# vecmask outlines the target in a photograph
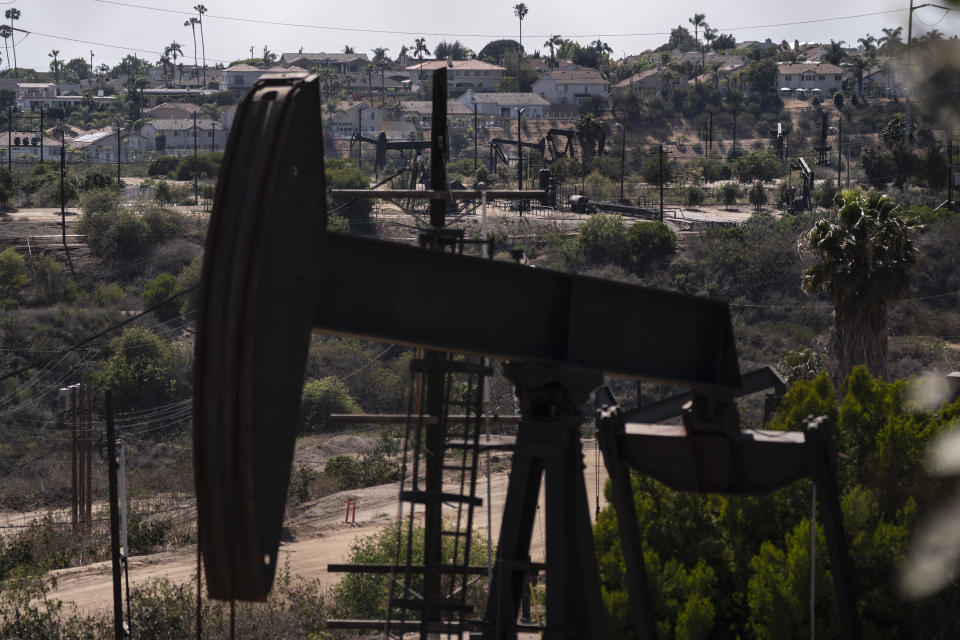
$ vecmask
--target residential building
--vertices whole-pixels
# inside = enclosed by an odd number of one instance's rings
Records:
[[[224,150],[229,133],[217,121],[204,118],[197,118],[195,130],[193,117],[188,119],[160,119],[147,122],[141,129],[141,135],[148,140],[148,148],[155,149],[158,154],[184,156],[194,153],[195,144],[200,153]]]
[[[524,108],[523,118],[541,118],[548,117],[551,105],[546,99],[532,92],[520,93],[475,93],[469,90],[456,100],[463,105],[472,115],[474,103],[477,107],[477,114],[483,116],[496,116],[511,117],[516,115],[518,108]]]
[[[372,138],[378,136],[383,126],[383,113],[378,109],[362,102],[343,101],[339,104],[337,112],[332,115],[329,122],[329,130],[335,138],[349,139],[359,127],[363,136]]]
[[[448,93],[458,93],[471,89],[475,91],[493,91],[504,77],[506,71],[504,67],[474,59],[464,60],[448,60],[425,61],[406,67],[411,74],[411,79],[416,79],[417,84],[421,84],[432,77],[433,71],[447,67]]]
[[[283,53],[279,61],[280,66],[288,68],[293,67],[299,67],[305,69],[310,69],[314,67],[330,68],[341,74],[362,72],[370,61],[365,53],[355,54],[333,53],[305,53],[301,50],[297,53]]]
[[[401,111],[405,119],[413,119],[421,129],[431,128],[432,120],[432,101],[400,101]],[[448,127],[468,127],[473,117],[473,107],[468,107],[455,100],[448,100],[447,107]]]
[[[554,105],[578,105],[592,98],[598,98],[607,103],[609,96],[609,82],[598,70],[591,68],[580,68],[571,70],[554,70],[545,74],[532,84],[531,90]]]
[[[117,161],[118,151],[118,143],[117,132],[114,128],[87,132],[67,141],[67,147],[68,153],[72,158],[81,159],[86,162],[95,162],[109,163]],[[139,133],[123,129],[120,133],[119,148],[120,162],[138,161],[145,157],[145,152],[153,150],[153,141],[144,136],[143,131]]]
[[[194,113],[199,114],[201,111],[201,107],[193,103],[185,102],[164,102],[156,106],[143,111],[143,115],[148,118],[163,119],[185,119],[192,118]]]
[[[832,96],[835,92],[841,89],[844,70],[840,66],[827,63],[778,63],[779,76],[778,81],[782,93],[789,93],[804,94],[808,92],[819,93]]]
[[[40,135],[38,130],[28,131],[15,131],[11,133],[4,131],[0,132],[0,153],[4,162],[7,160],[8,155],[14,161],[39,161],[40,157],[41,143]],[[44,136],[42,141],[44,160],[59,158],[61,144],[59,140]]]
[[[647,94],[664,93],[672,95],[675,90],[688,82],[688,78],[684,75],[665,67],[648,69],[632,76],[614,85],[614,89],[628,89],[634,92]]]
[[[303,68],[295,66],[286,67],[278,66],[267,68],[261,68],[246,64],[237,64],[226,69],[221,72],[221,89],[226,90],[246,92],[262,75],[269,73],[274,73],[307,72]]]

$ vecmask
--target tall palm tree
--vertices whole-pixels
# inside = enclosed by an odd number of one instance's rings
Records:
[[[418,58],[420,62],[420,68],[418,76],[418,82],[422,82],[422,74],[423,58],[424,54],[430,55],[430,51],[427,47],[425,38],[416,38],[414,45],[414,56]]]
[[[864,47],[864,51],[868,52],[876,48],[876,38],[868,33],[865,37],[857,39],[857,42]]]
[[[6,53],[6,57],[8,64],[8,72],[10,69],[10,59],[9,48],[8,43],[13,34],[12,28],[8,25],[0,25],[0,37],[4,38],[4,42]]]
[[[182,48],[180,44],[174,41],[164,49],[164,54],[171,57],[172,61],[172,70],[175,70],[177,66],[177,57],[183,55]],[[175,72],[171,71],[171,82],[173,81]]]
[[[598,143],[603,134],[603,124],[590,113],[586,113],[577,120],[574,124],[575,134],[581,148],[583,167],[582,172],[586,172],[594,155],[596,154]]]
[[[909,223],[902,218],[895,203],[877,191],[866,194],[859,190],[846,190],[837,196],[838,211],[834,220],[821,219],[800,240],[801,248],[816,254],[821,261],[803,273],[803,287],[808,292],[827,291],[831,296],[835,311],[833,345],[838,361],[838,379],[845,378],[856,364],[865,364],[874,376],[884,376],[886,369],[887,345],[887,304],[907,292],[909,271],[915,260],[916,250],[908,235]]]
[[[196,45],[196,26],[199,22],[198,18],[190,17],[184,24],[185,27],[190,27],[192,31],[193,40],[194,44],[194,54],[195,60],[194,73],[195,75],[198,65]]]
[[[368,88],[371,96],[370,101],[372,107],[374,106],[373,101],[372,76],[377,70],[377,68],[372,62],[365,65],[364,70],[367,75],[368,83]]]
[[[385,53],[390,49],[381,47],[373,48],[374,56],[372,63],[374,66],[381,74],[381,107],[385,106],[385,70],[390,68],[391,64]]]
[[[855,57],[852,62],[852,66],[853,74],[857,81],[857,88],[858,96],[862,98],[863,96],[863,76],[865,71],[869,66],[869,62],[865,57]]]
[[[707,49],[712,47],[713,41],[719,36],[719,32],[708,25],[704,25],[704,39],[707,43],[706,46],[701,48],[702,52],[701,61],[701,72],[705,67],[705,53]]]
[[[5,16],[10,22],[11,37],[13,34],[13,24],[15,20],[19,20],[21,16],[20,10],[15,8],[5,10]],[[16,42],[14,37],[13,42],[14,74],[15,78],[18,74],[18,68],[16,54]]]
[[[200,26],[201,34],[202,59],[203,61],[203,87],[206,88],[206,78],[205,74],[206,70],[205,47],[205,40],[202,19],[202,15],[207,12],[207,8],[203,4],[199,4],[193,7],[198,13],[198,21]]]
[[[53,50],[47,55],[53,58],[53,63],[57,93],[59,95],[60,90],[59,85],[59,69],[58,58],[60,51],[58,50]]]
[[[519,22],[519,44],[522,52],[522,22],[528,13],[528,9],[526,5],[522,2],[514,5],[513,10],[514,15],[518,18]]]
[[[895,28],[882,28],[883,34],[877,41],[880,49],[885,53],[895,53],[903,44],[902,35],[903,27]]]
[[[555,53],[557,48],[559,48],[563,43],[563,39],[561,35],[556,34],[550,36],[550,38],[545,42],[543,46],[549,48],[551,65],[556,65]]]

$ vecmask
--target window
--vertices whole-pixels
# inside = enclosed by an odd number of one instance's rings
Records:
[[[834,79],[837,81],[841,80],[841,76],[838,74],[834,76]]]
[[[244,84],[244,78],[242,75],[238,75],[236,76],[235,77],[235,84],[239,86]]]
[[[784,78],[785,81],[792,81],[792,75],[785,75]]]
[[[823,75],[819,75],[818,78],[818,80],[822,81],[825,80],[825,76]]]

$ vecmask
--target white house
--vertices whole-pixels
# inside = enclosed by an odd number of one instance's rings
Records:
[[[432,101],[400,101],[400,107],[404,118],[412,119],[423,129],[430,128],[432,124]],[[455,127],[465,127],[469,125],[473,117],[473,110],[454,100],[448,100],[447,107],[448,126]]]
[[[523,118],[546,118],[551,105],[546,99],[532,92],[520,93],[476,93],[469,91],[455,99],[472,113],[474,104],[477,106],[477,114],[483,116],[500,116],[511,117],[516,115],[518,108],[524,108]]]
[[[607,102],[609,95],[609,82],[598,70],[591,68],[580,68],[573,70],[554,70],[545,74],[532,84],[531,90],[554,105],[578,105],[595,96]]]
[[[378,136],[383,127],[383,113],[378,109],[362,102],[345,101],[340,103],[337,112],[330,117],[330,131],[335,138],[349,139],[355,131],[359,128],[363,136],[372,138]]]
[[[72,139],[67,142],[68,152],[73,158],[82,157],[83,161],[109,163],[117,161],[118,147],[117,130],[106,129],[84,133]],[[140,134],[126,130],[120,131],[119,150],[120,159],[125,162],[141,160],[144,156],[144,152],[152,149],[152,141]]]
[[[305,72],[305,69],[296,66],[286,67],[278,66],[267,68],[260,68],[245,64],[237,64],[226,69],[221,72],[222,81],[221,86],[222,90],[243,91],[248,91],[253,84],[263,75],[269,73],[278,73]]]
[[[228,133],[217,121],[204,118],[197,118],[195,131],[193,118],[188,119],[160,119],[147,122],[141,129],[141,135],[147,139],[149,148],[155,149],[159,154],[185,156],[193,153],[195,143],[199,153],[207,153],[213,151],[224,151]]]
[[[411,78],[416,78],[418,85],[431,78],[433,71],[445,67],[447,68],[448,91],[452,93],[471,89],[477,91],[493,91],[504,77],[506,71],[505,67],[495,65],[475,59],[463,60],[448,60],[425,61],[407,67],[406,71],[411,72]]]
[[[688,77],[669,68],[652,68],[633,75],[614,85],[614,89],[628,89],[637,93],[653,94],[661,92],[669,94],[688,82]]]
[[[198,114],[202,111],[198,105],[188,102],[164,102],[154,107],[144,110],[143,115],[148,118],[161,119],[183,119],[192,118],[194,113]]]
[[[806,63],[778,63],[779,76],[778,80],[780,89],[798,93],[815,92],[830,96],[841,89],[844,70],[836,65],[825,63]]]
[[[283,53],[279,61],[280,65],[287,68],[294,67],[309,69],[315,66],[330,68],[341,74],[362,72],[370,61],[365,53],[355,54],[333,53],[305,53],[301,50],[297,53]]]

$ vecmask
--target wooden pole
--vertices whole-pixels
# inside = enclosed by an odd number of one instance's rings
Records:
[[[118,494],[117,461],[114,424],[111,393],[108,389],[105,395],[105,406],[107,439],[108,471],[110,510],[111,556],[113,586],[114,616],[114,632],[115,640],[123,640],[125,636],[123,621],[122,594],[122,576],[120,554],[120,536]]]
[[[73,533],[77,534],[78,522],[78,454],[77,431],[77,407],[76,388],[71,386],[70,390],[71,400],[71,424],[72,446],[72,479],[71,483],[72,495],[71,520]]]

